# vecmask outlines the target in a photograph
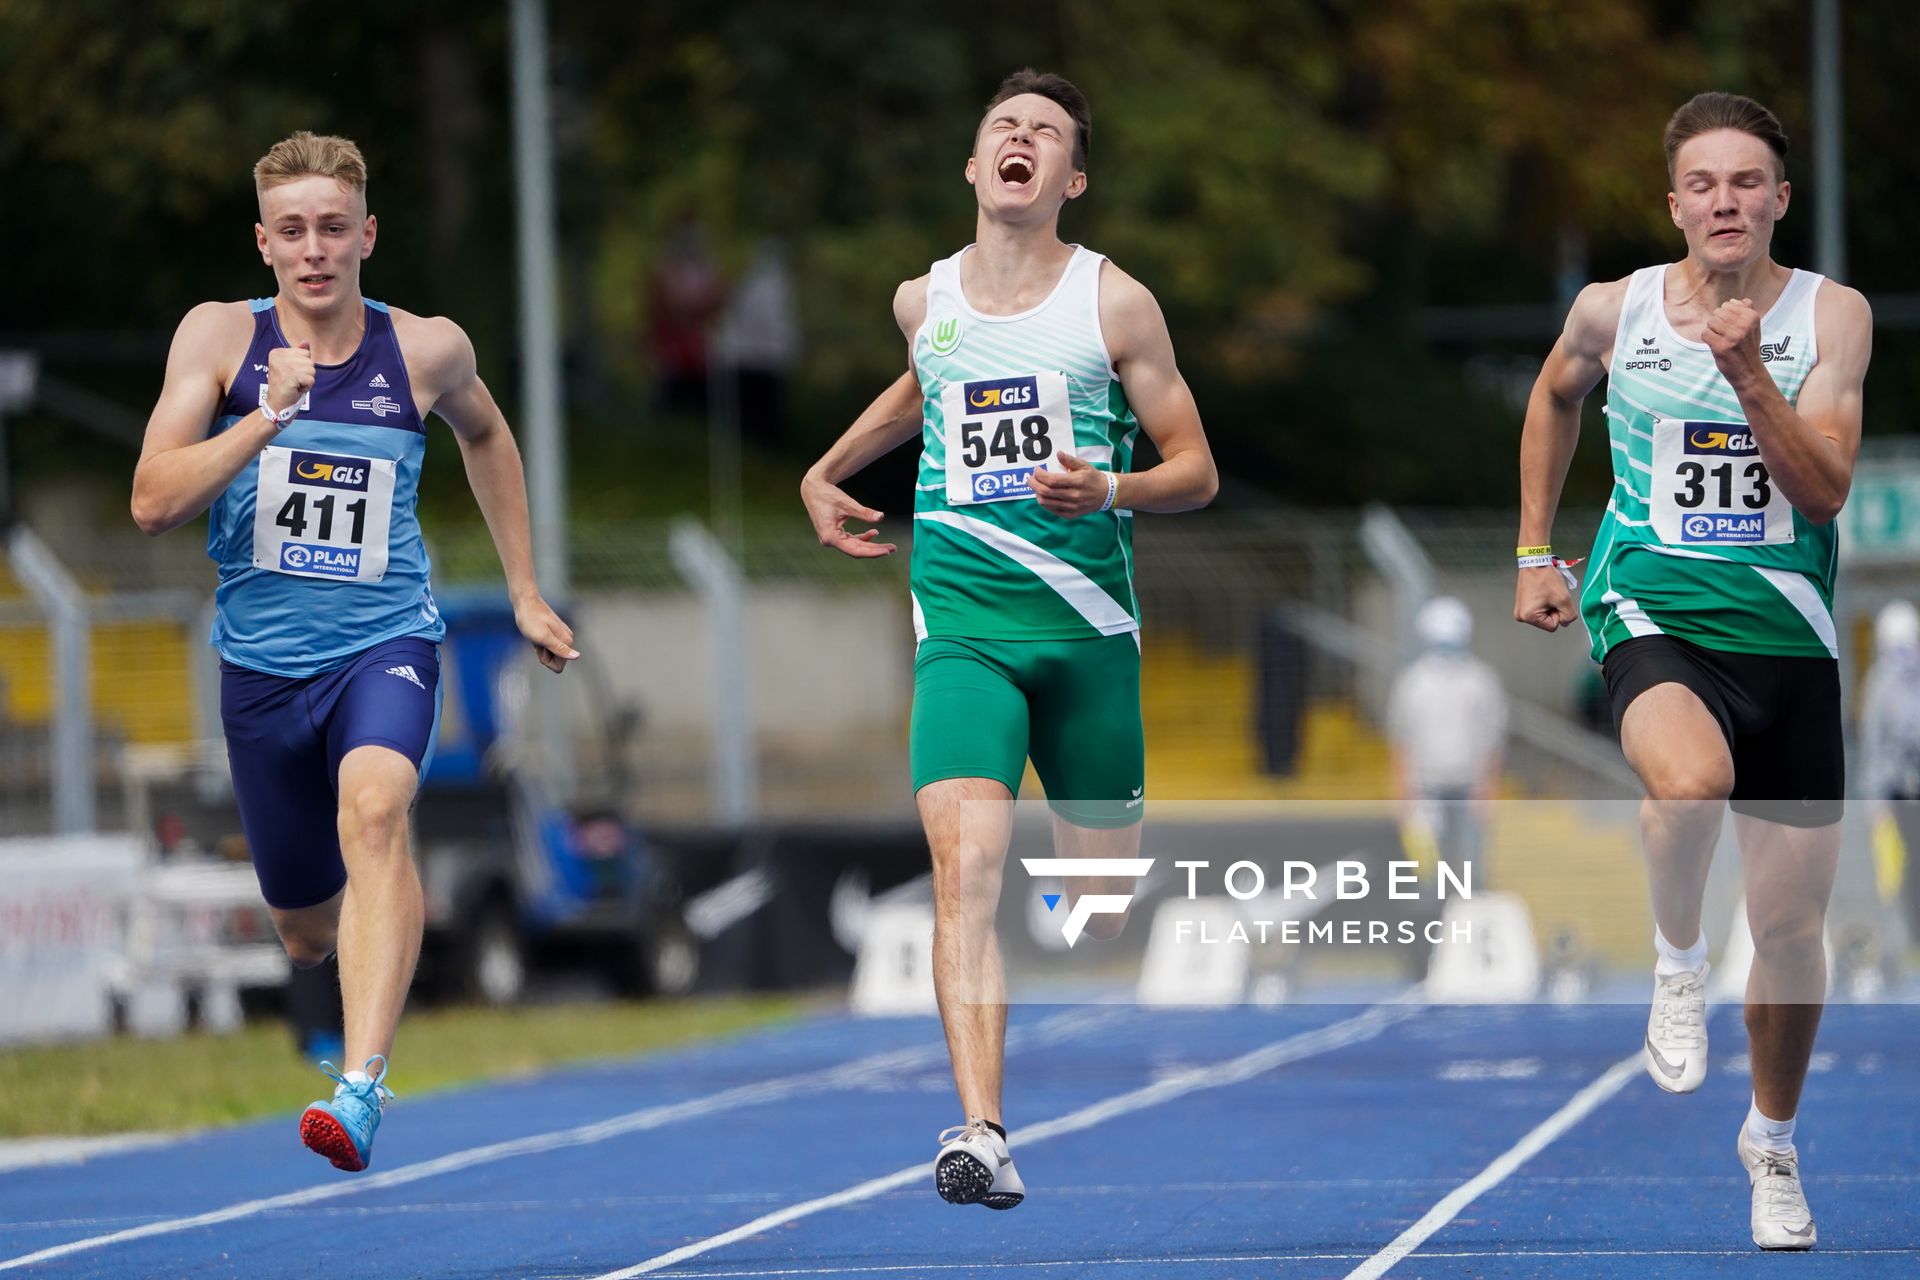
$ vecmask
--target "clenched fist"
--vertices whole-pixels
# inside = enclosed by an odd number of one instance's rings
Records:
[[[1514,615],[1515,619],[1551,633],[1573,624],[1578,616],[1567,580],[1557,567],[1542,566],[1518,571]]]
[[[1732,383],[1738,374],[1751,374],[1763,368],[1760,356],[1761,315],[1753,307],[1750,299],[1733,299],[1719,305],[1709,316],[1703,336],[1722,374]]]
[[[299,403],[312,388],[316,378],[315,365],[308,342],[303,341],[298,346],[276,348],[269,354],[267,404],[272,411],[278,413]]]

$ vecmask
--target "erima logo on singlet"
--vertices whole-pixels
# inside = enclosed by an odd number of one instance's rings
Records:
[[[1728,430],[1723,426],[1688,423],[1685,432],[1685,452],[1689,454],[1720,455],[1752,455],[1758,453],[1757,444],[1750,432]]]
[[[296,484],[362,491],[368,490],[368,470],[363,459],[295,451],[291,454],[289,481]]]
[[[1016,410],[1033,407],[1037,402],[1037,382],[1033,376],[975,382],[964,383],[965,402],[969,409],[983,411],[998,409]]]

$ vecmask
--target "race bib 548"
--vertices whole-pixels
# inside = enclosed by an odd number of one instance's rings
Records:
[[[1029,477],[1036,468],[1049,466],[1058,452],[1071,446],[1071,419],[1066,376],[1058,371],[949,384],[943,394],[942,405],[946,439],[946,493],[949,504],[971,504],[1033,498]]]

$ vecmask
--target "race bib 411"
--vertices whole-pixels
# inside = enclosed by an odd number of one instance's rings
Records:
[[[388,538],[396,476],[395,461],[269,446],[260,453],[254,525],[254,567],[293,575],[375,583],[384,576],[389,554]]]

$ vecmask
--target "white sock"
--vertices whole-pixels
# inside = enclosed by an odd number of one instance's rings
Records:
[[[1796,1119],[1774,1120],[1762,1115],[1755,1101],[1751,1106],[1744,1125],[1750,1144],[1762,1150],[1784,1153],[1792,1150]]]
[[[344,1073],[345,1080],[351,1084],[364,1084],[369,1083],[371,1078],[365,1071],[356,1069]]]
[[[1703,933],[1687,948],[1677,948],[1670,943],[1656,926],[1654,941],[1658,955],[1656,966],[1656,976],[1669,977],[1682,972],[1698,973],[1707,961],[1707,944]]]

